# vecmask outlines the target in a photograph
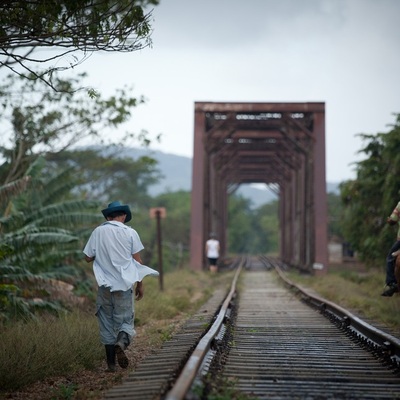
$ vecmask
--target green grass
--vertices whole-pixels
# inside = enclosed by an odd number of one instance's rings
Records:
[[[75,373],[81,370],[93,368],[103,357],[103,349],[97,337],[97,321],[95,317],[84,313],[77,312],[57,319],[53,318],[43,319],[39,321],[19,322],[7,327],[2,327],[0,346],[0,387],[4,390],[15,389],[50,376],[55,376],[67,373]]]
[[[188,314],[193,312],[212,295],[213,290],[218,286],[225,281],[229,283],[224,275],[218,275],[216,280],[209,273],[192,271],[187,269],[176,271],[164,275],[164,291],[160,290],[158,278],[149,277],[144,280],[144,298],[135,303],[135,323],[143,325],[153,321],[163,319],[167,320],[173,318],[182,313]]]
[[[236,386],[237,380],[228,378],[217,379],[215,382],[215,377],[211,376],[208,376],[207,379],[209,383],[208,384],[209,393],[206,394],[208,400],[257,400],[257,398],[255,397],[239,391]],[[193,391],[198,395],[198,398],[201,398],[204,389],[203,387],[199,387]]]
[[[22,321],[12,324],[0,326],[1,337],[0,346],[0,388],[5,391],[15,390],[30,384],[50,377],[71,375],[86,369],[96,369],[104,358],[104,348],[100,342],[97,320],[94,315],[95,305],[90,312],[75,311],[59,317],[42,317],[35,321]],[[186,269],[182,269],[164,275],[164,290],[160,291],[158,278],[146,278],[144,282],[144,298],[135,303],[135,327],[145,327],[146,338],[150,346],[158,346],[170,338],[176,328],[178,322],[196,311],[212,294],[214,289],[222,285],[228,287],[231,273],[212,276],[205,272],[196,272]],[[66,386],[60,388],[56,398],[68,398],[75,388]]]
[[[96,369],[104,360],[104,350],[99,338],[98,327],[94,309],[87,313],[76,311],[58,318],[50,317],[42,318],[37,321],[22,322],[0,326],[0,386],[3,391],[16,390],[37,381],[52,377],[72,375],[84,370]],[[157,347],[170,338],[176,329],[178,323],[196,311],[212,294],[215,289],[223,287],[228,291],[233,272],[217,274],[180,269],[164,275],[164,291],[160,290],[158,278],[149,277],[144,280],[144,298],[135,304],[135,325],[143,330],[142,335],[150,346]],[[382,271],[357,269],[350,265],[345,265],[340,268],[330,268],[326,276],[308,276],[291,271],[288,276],[292,281],[317,292],[320,296],[339,304],[361,317],[365,316],[400,332],[400,294],[388,299],[380,296],[383,289],[384,275]],[[233,386],[231,382],[222,385],[223,389],[213,393],[214,399],[238,398]],[[55,389],[54,398],[72,398],[76,388],[73,384],[65,383]]]
[[[287,276],[295,283],[299,283],[302,287],[312,289],[320,296],[334,302],[351,311],[362,318],[363,317],[384,325],[396,332],[400,332],[400,295],[396,294],[392,297],[382,297],[381,294],[384,288],[384,273],[376,268],[361,270],[349,264],[349,265],[330,267],[327,274],[322,276],[310,276],[291,271]]]
[[[78,386],[72,383],[66,385],[64,384],[60,385],[57,389],[53,389],[52,394],[53,392],[52,399],[53,400],[70,400],[74,398],[75,393],[78,388]]]

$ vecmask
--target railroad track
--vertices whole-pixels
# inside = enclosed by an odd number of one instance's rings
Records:
[[[308,293],[287,280],[278,262],[264,258],[237,260],[235,279],[228,294],[219,292],[188,321],[178,335],[164,344],[160,351],[152,355],[120,386],[114,388],[106,394],[106,399],[205,399],[218,395],[222,398],[236,398],[267,399],[400,399],[400,341],[364,322],[341,307]],[[240,290],[235,289],[240,274]]]

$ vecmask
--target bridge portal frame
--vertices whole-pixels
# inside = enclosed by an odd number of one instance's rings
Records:
[[[327,209],[325,166],[325,104],[321,102],[289,103],[196,102],[194,120],[194,150],[192,176],[191,211],[190,263],[192,269],[200,270],[206,267],[205,244],[210,232],[215,232],[220,240],[222,258],[227,254],[228,195],[242,183],[263,183],[274,186],[279,193],[280,258],[288,264],[301,266],[320,273],[326,273],[328,264]]]

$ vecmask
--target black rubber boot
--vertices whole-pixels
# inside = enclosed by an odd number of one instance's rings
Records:
[[[128,334],[126,332],[120,331],[117,337],[117,341],[115,345],[115,351],[117,358],[118,364],[119,364],[121,368],[127,368],[129,364],[129,361],[124,351],[128,346],[130,342]]]
[[[389,287],[380,295],[387,297],[389,297],[393,296],[393,294],[398,292],[399,290],[397,283],[392,283],[385,286]]]
[[[115,362],[116,354],[115,346],[113,345],[105,345],[106,354],[108,369],[105,371],[110,372],[115,372],[116,370],[116,366]]]

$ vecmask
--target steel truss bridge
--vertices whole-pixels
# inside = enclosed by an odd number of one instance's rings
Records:
[[[325,167],[325,104],[320,102],[292,103],[280,103],[196,102],[194,120],[194,145],[191,211],[191,267],[201,270],[206,264],[204,246],[210,232],[215,232],[220,240],[222,258],[227,252],[228,198],[241,184],[264,183],[279,195],[280,248],[280,260],[292,265],[301,265],[321,273],[326,271],[328,260],[327,237],[327,205]]]

